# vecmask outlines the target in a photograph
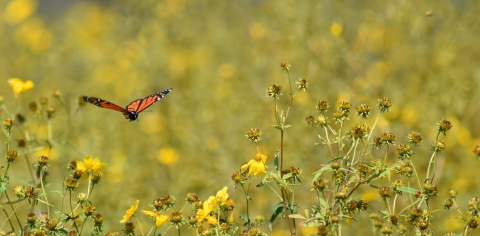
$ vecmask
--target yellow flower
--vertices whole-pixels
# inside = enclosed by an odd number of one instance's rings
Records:
[[[340,36],[343,30],[343,28],[342,24],[338,23],[333,23],[330,28],[330,32],[333,34],[331,35],[338,36],[336,37]]]
[[[200,222],[206,219],[207,216],[215,209],[216,205],[216,197],[212,196],[210,196],[208,200],[204,201],[203,205],[203,209],[199,209],[197,212],[197,217],[199,221]]]
[[[158,161],[165,165],[170,166],[177,162],[178,158],[178,155],[175,149],[173,148],[162,148],[160,151],[158,156],[157,157]]]
[[[155,223],[157,228],[160,228],[164,225],[162,224],[168,223],[168,217],[164,215],[161,214],[161,212],[157,212],[147,211],[142,210],[142,212],[146,215],[151,217],[155,219]]]
[[[83,174],[81,178],[81,180],[86,180],[90,176],[95,173],[97,173],[103,176],[103,173],[100,171],[102,170],[106,167],[106,163],[101,163],[101,159],[100,158],[96,158],[94,159],[90,156],[86,156],[83,162],[78,160],[76,168],[77,171],[81,171]]]
[[[221,204],[224,205],[225,205],[226,200],[228,199],[228,195],[227,191],[228,187],[224,187],[222,190],[218,191],[216,195],[217,199],[221,200]]]
[[[249,175],[253,175],[255,176],[260,175],[258,176],[263,176],[264,172],[266,169],[267,168],[265,163],[266,163],[267,156],[265,155],[261,155],[259,152],[255,157],[255,158],[251,160],[246,164],[241,167],[241,172],[243,173],[248,172]]]
[[[218,222],[217,218],[213,216],[208,216],[207,219],[207,224],[211,226],[216,226]]]
[[[130,207],[126,212],[124,216],[120,222],[120,223],[124,223],[130,219],[136,212],[138,207],[139,201],[140,200],[136,200],[135,205]]]
[[[34,87],[34,83],[32,81],[28,80],[23,80],[16,78],[12,78],[7,81],[10,85],[11,86],[16,97],[19,95],[17,94],[23,93],[28,91]]]

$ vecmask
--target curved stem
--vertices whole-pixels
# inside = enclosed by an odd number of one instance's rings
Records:
[[[43,194],[44,194],[45,201],[47,204],[47,215],[50,217],[49,211],[50,205],[48,201],[47,194],[44,187],[43,179],[44,171],[43,167],[39,167],[40,169],[40,174],[39,179],[40,177],[40,182]]]

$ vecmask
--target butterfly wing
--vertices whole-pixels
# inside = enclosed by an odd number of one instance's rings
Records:
[[[117,111],[122,112],[126,119],[129,119],[129,115],[127,110],[117,105],[107,101],[94,97],[82,96],[83,100],[87,102],[103,108],[109,109]]]
[[[134,112],[138,114],[140,112],[144,110],[167,95],[167,94],[173,90],[171,89],[172,88],[164,90],[164,91],[153,94],[142,99],[138,99],[130,103],[126,108],[127,112],[131,112],[130,113]]]

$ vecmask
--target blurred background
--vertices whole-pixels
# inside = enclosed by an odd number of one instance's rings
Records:
[[[245,162],[253,158],[258,150],[244,136],[251,127],[263,131],[260,151],[268,156],[271,168],[274,154],[279,148],[279,133],[269,126],[275,123],[273,101],[266,96],[266,88],[274,83],[282,85],[286,96],[289,78],[279,65],[284,60],[290,61],[292,82],[304,77],[309,83],[308,91],[296,96],[289,115],[289,123],[293,126],[285,134],[285,166],[296,166],[302,168],[305,179],[297,197],[301,213],[315,202],[315,195],[309,192],[312,173],[329,160],[329,154],[323,146],[313,144],[319,141],[311,127],[306,126],[305,116],[318,114],[315,107],[319,100],[328,100],[331,114],[340,100],[350,101],[354,107],[364,103],[376,108],[377,98],[388,97],[393,103],[391,111],[381,118],[374,135],[389,131],[396,134],[398,143],[406,143],[407,135],[414,130],[423,135],[424,141],[413,157],[423,178],[436,132],[436,123],[444,117],[452,122],[454,128],[443,138],[447,149],[439,159],[437,183],[439,187],[438,208],[450,188],[459,191],[459,207],[466,209],[468,198],[478,196],[480,181],[476,176],[479,164],[472,154],[474,146],[480,144],[479,107],[480,70],[479,17],[480,2],[462,0],[432,1],[216,1],[157,0],[129,1],[0,0],[0,77],[3,84],[0,88],[6,107],[25,116],[25,124],[41,149],[47,131],[28,108],[28,104],[46,96],[57,109],[54,120],[53,133],[56,142],[50,154],[50,189],[60,189],[67,164],[74,159],[80,160],[87,156],[100,157],[107,165],[102,183],[95,189],[92,198],[97,210],[105,216],[106,231],[123,229],[118,222],[135,199],[141,200],[139,209],[148,209],[152,201],[167,194],[176,196],[179,207],[188,192],[194,192],[204,199],[226,186],[237,207],[236,214],[243,214],[244,203],[242,191],[234,189],[230,177]],[[98,97],[125,107],[130,101],[173,87],[172,93],[139,115],[139,122],[128,122],[120,113],[99,108],[89,104],[79,108],[77,100],[82,95]],[[369,221],[367,213],[383,209],[375,190],[365,186],[354,198],[365,197],[370,203],[370,209],[348,227],[343,227],[344,235],[355,235],[359,229],[371,232],[369,227],[358,227]],[[277,200],[266,187],[250,191],[253,202],[252,215],[263,214],[268,220],[273,205]],[[452,215],[440,214],[435,217],[437,233],[462,230],[463,223]],[[33,80],[36,88],[16,98],[6,81],[10,78]],[[11,176],[10,186],[29,184],[20,160]],[[274,224],[272,235],[285,235],[284,221]],[[54,100],[50,94],[56,89],[60,90],[66,106]],[[353,113],[346,129],[362,121]],[[14,140],[25,138],[25,133],[14,132]],[[302,234],[315,233],[315,229],[302,229]],[[9,115],[2,111],[1,118],[5,119]],[[378,109],[372,109],[375,118]]]

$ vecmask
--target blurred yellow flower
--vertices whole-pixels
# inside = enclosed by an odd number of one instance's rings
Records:
[[[266,171],[266,162],[267,156],[265,155],[261,155],[259,152],[255,157],[255,158],[251,160],[246,164],[244,164],[241,168],[241,172],[243,173],[248,172],[249,175],[251,175],[258,176],[256,175],[263,176],[264,174],[265,169]]]
[[[234,211],[233,209],[229,217],[229,223],[233,223],[234,221]]]
[[[215,209],[216,205],[216,199],[214,196],[210,196],[207,200],[203,202],[203,209],[199,209],[197,212],[197,217],[199,222],[200,222],[206,219],[207,216]]]
[[[228,187],[224,187],[223,189],[217,192],[216,196],[218,200],[221,200],[221,203],[223,206],[228,198],[228,194],[227,191]]]
[[[17,94],[23,93],[28,91],[34,87],[34,83],[32,81],[28,80],[23,80],[16,78],[12,78],[7,81],[10,85],[12,88],[15,95],[15,97],[19,95]]]
[[[168,217],[164,215],[161,214],[161,212],[157,212],[147,211],[142,210],[142,212],[146,215],[151,217],[155,219],[155,223],[157,228],[160,228],[164,225],[162,224],[168,223]]]
[[[174,148],[162,148],[159,153],[158,157],[157,158],[159,162],[165,165],[171,165],[177,162],[178,158],[178,157],[177,153]]]
[[[140,200],[136,200],[135,205],[131,206],[126,212],[124,216],[120,222],[121,223],[125,223],[127,221],[136,213],[138,206]]]
[[[266,33],[265,27],[260,23],[252,23],[249,30],[250,34],[253,38],[259,39],[264,38],[264,37]]]
[[[12,0],[6,7],[4,13],[5,20],[10,23],[16,23],[20,22],[31,15],[36,9],[37,8],[37,4],[35,0]]]
[[[330,32],[333,34],[331,35],[338,36],[336,37],[340,36],[343,30],[343,28],[342,24],[338,23],[333,23],[330,28]]]
[[[106,163],[101,163],[101,159],[100,158],[96,158],[94,159],[90,156],[86,156],[83,161],[78,161],[77,164],[76,170],[81,171],[83,174],[81,178],[83,181],[88,179],[88,177],[95,173],[97,173],[103,176],[102,170],[106,167]]]

